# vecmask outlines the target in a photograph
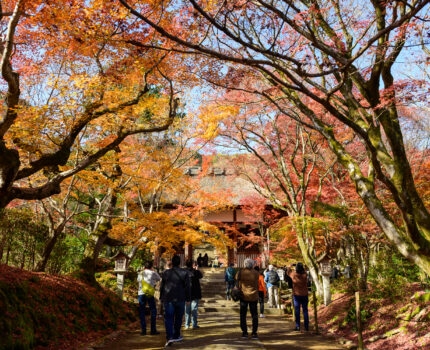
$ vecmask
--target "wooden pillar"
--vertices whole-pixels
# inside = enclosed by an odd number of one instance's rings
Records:
[[[234,266],[238,266],[237,247],[237,235],[235,231],[234,233],[234,238],[233,259]],[[237,214],[236,209],[233,209],[233,226],[236,231],[237,229]]]
[[[184,253],[185,261],[191,260],[193,259],[192,252],[192,244],[186,243],[185,242],[185,246]]]

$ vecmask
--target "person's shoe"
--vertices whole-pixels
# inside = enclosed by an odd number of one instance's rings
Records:
[[[251,339],[256,340],[258,340],[259,339],[257,334],[255,333],[254,332],[251,336]]]
[[[142,331],[140,334],[140,335],[145,336],[147,334],[146,331]]]
[[[198,329],[201,327],[197,325],[192,327],[194,329]]]
[[[150,335],[159,335],[160,333],[161,332],[155,331],[151,331]]]
[[[173,340],[171,339],[167,340],[167,341],[165,345],[165,347],[171,346],[173,344]]]
[[[264,314],[260,314],[260,318],[265,318],[265,315]]]
[[[248,333],[242,333],[242,339],[248,339]]]
[[[300,331],[300,327],[298,327],[296,326],[294,330],[296,331]]]
[[[308,332],[309,332],[309,327],[305,327],[305,331]]]
[[[183,338],[184,337],[180,336],[177,338],[172,339],[173,342],[179,342],[183,340]]]
[[[184,328],[186,330],[190,329],[189,328],[189,326],[185,325]]]

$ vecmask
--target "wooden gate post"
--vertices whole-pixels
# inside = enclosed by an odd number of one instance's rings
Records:
[[[359,350],[363,350],[364,348],[362,333],[361,313],[360,304],[360,296],[358,290],[356,293],[355,291],[356,309],[357,326],[358,336],[358,348]]]

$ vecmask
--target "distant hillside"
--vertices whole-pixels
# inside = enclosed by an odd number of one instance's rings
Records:
[[[126,322],[128,323],[136,320],[136,313],[125,303],[109,290],[92,287],[72,277],[50,275],[43,273],[34,273],[0,264],[0,349],[18,349],[22,350],[35,348],[40,349],[74,349],[79,339],[84,340],[92,334],[102,334],[117,328],[118,324]]]

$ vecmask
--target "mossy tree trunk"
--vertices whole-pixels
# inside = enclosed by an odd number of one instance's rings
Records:
[[[99,213],[95,221],[88,241],[84,251],[84,256],[80,266],[86,279],[91,282],[95,282],[95,278],[96,264],[97,260],[105,242],[108,237],[112,218],[115,212],[117,200],[117,191],[111,188],[108,191],[100,206]]]

